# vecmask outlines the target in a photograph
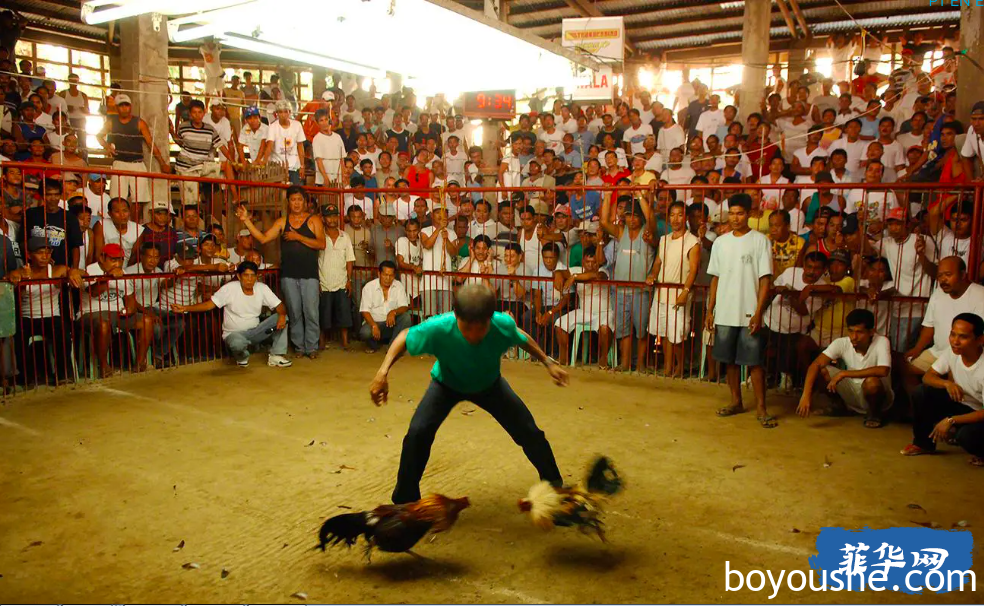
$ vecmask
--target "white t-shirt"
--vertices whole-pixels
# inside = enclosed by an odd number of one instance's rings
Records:
[[[875,334],[867,350],[863,355],[856,351],[850,340],[850,337],[841,337],[833,340],[829,346],[824,350],[823,354],[833,361],[842,360],[849,371],[869,369],[875,367],[891,367],[891,349],[889,339],[884,336]]]
[[[451,255],[454,251],[449,249],[442,254],[444,247],[444,236],[438,236],[434,242],[433,247],[429,249],[421,245],[421,262],[424,271],[454,271],[455,267]],[[422,290],[451,290],[450,278],[431,275],[422,277]],[[421,239],[428,237],[438,231],[434,225],[421,229]],[[448,231],[449,237],[453,235],[453,230],[449,224]]]
[[[954,318],[961,313],[972,313],[984,318],[984,286],[972,283],[960,298],[955,299],[938,288],[931,295],[927,306],[922,325],[934,329],[934,343],[931,349],[933,355],[938,357],[945,351],[950,350],[949,337],[951,326]]]
[[[416,243],[411,243],[407,237],[404,236],[397,239],[395,250],[395,254],[403,259],[403,262],[414,266],[421,265],[421,252],[422,248],[419,238]],[[405,270],[400,270],[400,281],[408,280],[408,283],[404,281],[404,286],[411,296],[418,296],[420,289],[420,277],[412,273]]]
[[[548,133],[544,130],[540,130],[537,134],[537,138],[543,141],[546,149],[552,149],[558,156],[563,150],[563,138],[566,133],[559,128],[555,128],[553,133]]]
[[[941,375],[950,375],[951,380],[963,389],[964,395],[962,403],[976,411],[984,408],[982,392],[984,388],[984,356],[980,357],[972,366],[967,367],[960,356],[956,354],[948,347],[937,359],[931,367]]]
[[[864,207],[868,221],[883,221],[888,211],[899,206],[898,200],[892,191],[870,191],[862,189],[852,189],[846,191],[844,195],[846,204],[845,212],[849,214],[859,213]]]
[[[663,160],[662,156],[659,152],[655,152],[647,161],[644,169],[658,176],[661,173],[663,165]]]
[[[317,165],[317,159],[321,159],[325,171],[330,179],[337,182],[339,178],[341,161],[346,155],[343,141],[340,135],[334,132],[327,134],[320,132],[312,138],[312,153]],[[315,184],[324,185],[324,179],[320,170],[316,170]]]
[[[661,155],[668,158],[670,150],[684,145],[686,141],[686,135],[682,127],[675,123],[669,127],[665,126],[661,128],[657,136],[657,149]]]
[[[257,282],[254,286],[252,295],[246,295],[243,291],[241,282],[237,280],[226,284],[212,295],[211,300],[216,306],[223,309],[222,337],[226,338],[231,333],[249,330],[259,325],[260,317],[263,307],[274,309],[280,305],[281,301],[270,288],[261,282]]]
[[[799,160],[799,165],[803,168],[809,168],[813,158],[816,157],[828,157],[829,151],[819,146],[811,152],[807,153],[805,146],[794,151],[794,157]]]
[[[209,78],[216,78],[224,74],[220,64],[221,48],[216,44],[211,50],[202,45],[199,50],[204,60],[204,70]]]
[[[935,239],[937,243],[940,259],[944,258],[948,256],[958,256],[962,258],[966,264],[969,264],[969,258],[971,239],[970,237],[962,239],[957,238],[954,232],[945,226],[937,235]],[[984,252],[984,242],[981,246],[981,251]],[[984,259],[984,255],[978,258]]]
[[[132,289],[134,293],[138,305],[144,308],[150,308],[157,307],[159,291],[161,284],[161,280],[154,278],[140,278],[134,280]],[[158,274],[162,273],[159,267],[155,266],[153,272],[147,272],[139,262],[124,269],[124,273],[129,274],[142,274],[151,273]]]
[[[643,143],[648,135],[653,135],[653,131],[651,125],[642,122],[638,128],[632,127],[625,130],[623,136],[623,142],[629,142],[631,154],[642,153],[645,151]]]
[[[845,167],[849,173],[857,173],[860,168],[860,163],[866,156],[868,146],[871,142],[860,139],[854,142],[849,142],[846,136],[843,136],[832,143],[829,149],[831,153],[838,149],[843,149],[847,154],[847,161]]]
[[[108,215],[109,210],[108,205],[111,198],[105,190],[103,194],[99,195],[92,191],[89,187],[84,187],[84,193],[88,206],[92,212],[93,218],[101,220],[104,216]]]
[[[764,210],[776,210],[781,207],[783,192],[786,190],[777,188],[773,189],[761,189],[761,208]],[[786,177],[781,175],[774,180],[771,174],[765,174],[760,178],[759,183],[764,185],[769,184],[775,185],[782,184],[788,184],[790,180]]]
[[[923,135],[917,135],[910,132],[908,133],[899,134],[896,138],[896,142],[900,143],[904,151],[905,151],[914,146],[923,147]],[[966,139],[965,141],[965,150],[966,148]]]
[[[465,177],[464,164],[469,159],[467,155],[460,147],[454,155],[447,151],[444,156],[444,163],[447,179],[457,181],[459,185],[465,186]]]
[[[976,157],[980,159],[984,160],[984,143],[982,143],[975,130],[974,126],[971,126],[968,130],[961,151],[961,156],[968,158],[972,158]]]
[[[240,142],[248,148],[251,162],[256,162],[259,158],[259,154],[262,144],[267,138],[269,129],[268,125],[261,123],[257,130],[253,131],[249,125],[244,123],[240,135]]]
[[[821,297],[809,297],[806,302],[809,313],[803,317],[793,307],[790,302],[792,297],[799,296],[776,294],[764,316],[763,322],[771,331],[783,334],[803,334],[807,333],[814,313],[824,305]],[[800,267],[790,267],[777,277],[774,283],[776,287],[788,287],[801,292],[807,285],[803,279],[804,268]],[[826,283],[822,277],[817,283]]]
[[[269,126],[267,140],[273,142],[273,147],[270,157],[271,161],[287,165],[288,170],[296,170],[300,169],[300,163],[297,148],[298,143],[304,143],[306,139],[301,123],[295,120],[290,120],[289,125],[285,127],[281,126],[279,120],[275,120]]]
[[[725,123],[725,117],[722,109],[716,110],[706,110],[701,113],[696,125],[696,130],[700,132],[705,138],[709,135],[717,133],[718,127]]]
[[[203,122],[212,126],[216,131],[220,139],[220,147],[226,146],[232,138],[232,127],[230,121],[224,116],[217,122],[213,120],[211,113],[207,113],[203,118]],[[224,152],[220,152],[222,156],[228,159]]]
[[[397,280],[393,282],[385,296],[378,278],[369,282],[363,287],[359,313],[368,312],[376,323],[385,323],[389,313],[401,307],[409,307],[409,301],[403,284]]]
[[[772,274],[772,254],[771,243],[765,235],[753,229],[739,238],[731,231],[715,239],[711,252],[711,257],[707,272],[710,276],[718,276],[718,284],[714,320],[717,325],[740,327],[746,326],[757,309],[759,279]]]
[[[696,173],[689,167],[682,166],[681,168],[675,169],[667,168],[661,173],[659,178],[672,185],[689,184]]]
[[[86,314],[103,312],[118,313],[125,309],[124,298],[129,295],[133,294],[133,279],[109,278],[108,288],[96,296],[92,296],[88,288],[81,291],[80,307],[76,319]],[[86,274],[91,277],[106,275],[99,263],[92,263],[86,267]],[[97,283],[93,282],[90,286]]]
[[[933,281],[931,277],[923,271],[915,250],[915,243],[919,235],[912,234],[901,244],[891,237],[884,237],[876,246],[880,245],[882,254],[888,260],[892,273],[892,278],[894,286],[900,295],[910,297],[929,296],[931,292]],[[925,255],[931,261],[936,262],[938,257],[935,244],[931,239],[926,238]],[[908,311],[909,305],[899,304],[903,317],[911,317]],[[912,307],[912,312],[918,316],[921,311],[921,305],[915,303]]]
[[[160,308],[169,309],[171,305],[192,305],[197,303],[199,298],[199,285],[202,281],[202,275],[194,273],[186,273],[181,276],[175,277],[171,286],[161,290],[159,294]],[[177,260],[171,259],[165,263],[164,272],[172,274],[181,266]]]

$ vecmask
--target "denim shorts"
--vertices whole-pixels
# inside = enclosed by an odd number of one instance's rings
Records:
[[[732,326],[716,325],[712,354],[714,359],[723,363],[744,366],[762,366],[764,361],[766,346],[765,331],[761,329],[753,335],[747,326],[736,327]]]

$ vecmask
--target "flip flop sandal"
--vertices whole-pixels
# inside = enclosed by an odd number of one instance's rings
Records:
[[[984,467],[984,457],[972,457],[967,461],[970,465],[978,467]]]
[[[773,428],[777,427],[778,423],[777,419],[772,415],[768,415],[764,416],[760,416],[756,417],[760,424],[762,428]]]
[[[871,429],[879,428],[883,427],[884,423],[881,419],[871,417],[864,420],[864,427]]]
[[[922,455],[935,454],[935,451],[926,450],[913,444],[909,444],[904,448],[899,453],[905,456],[917,456]]]
[[[725,407],[721,408],[716,411],[717,416],[722,417],[728,417],[732,416],[746,412],[742,405],[732,405]]]

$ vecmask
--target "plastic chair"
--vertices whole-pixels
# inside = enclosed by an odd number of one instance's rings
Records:
[[[66,353],[72,374],[73,381],[77,384],[79,377],[75,353],[73,347],[68,347]],[[52,369],[57,369],[57,363],[54,351],[50,348],[47,349],[47,357]],[[44,339],[42,335],[32,335],[28,341],[27,348],[30,348],[34,343],[39,342],[44,343]]]
[[[570,364],[573,368],[576,364],[577,355],[581,339],[583,333],[588,332],[593,332],[590,324],[584,323],[575,323],[573,333]],[[608,365],[613,368],[618,365],[618,356],[616,344],[613,342],[610,347],[608,353]],[[582,360],[582,365],[587,365],[589,361],[589,347],[586,347],[581,350]]]

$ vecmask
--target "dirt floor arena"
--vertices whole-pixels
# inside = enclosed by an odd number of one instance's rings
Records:
[[[565,476],[580,477],[592,454],[610,454],[628,484],[608,516],[609,545],[568,530],[543,535],[517,510],[516,502],[537,478],[522,452],[483,411],[463,402],[438,434],[422,490],[472,498],[455,529],[416,549],[431,562],[379,552],[367,567],[359,550],[312,551],[318,526],[328,516],[387,502],[395,477],[403,433],[428,380],[429,359],[404,359],[391,374],[391,405],[376,409],[368,399],[368,384],[382,358],[359,353],[327,352],[318,361],[300,360],[289,370],[269,369],[258,355],[247,372],[219,362],[112,380],[99,385],[8,399],[0,417],[0,602],[69,603],[302,603],[298,591],[310,602],[475,602],[543,604],[573,602],[762,602],[773,592],[724,592],[725,559],[736,569],[806,570],[820,526],[887,527],[932,521],[946,528],[963,519],[980,529],[984,471],[966,465],[966,456],[949,447],[943,456],[905,459],[897,453],[911,436],[906,426],[864,430],[859,418],[796,418],[794,399],[772,398],[780,428],[762,430],[751,414],[720,420],[713,411],[727,399],[725,387],[578,370],[566,391],[553,386],[540,366],[504,361],[504,374],[545,429]],[[879,603],[980,602],[983,592],[914,596],[897,593],[795,593],[784,587],[772,602],[875,602]],[[984,574],[979,546],[974,568],[980,583]]]

